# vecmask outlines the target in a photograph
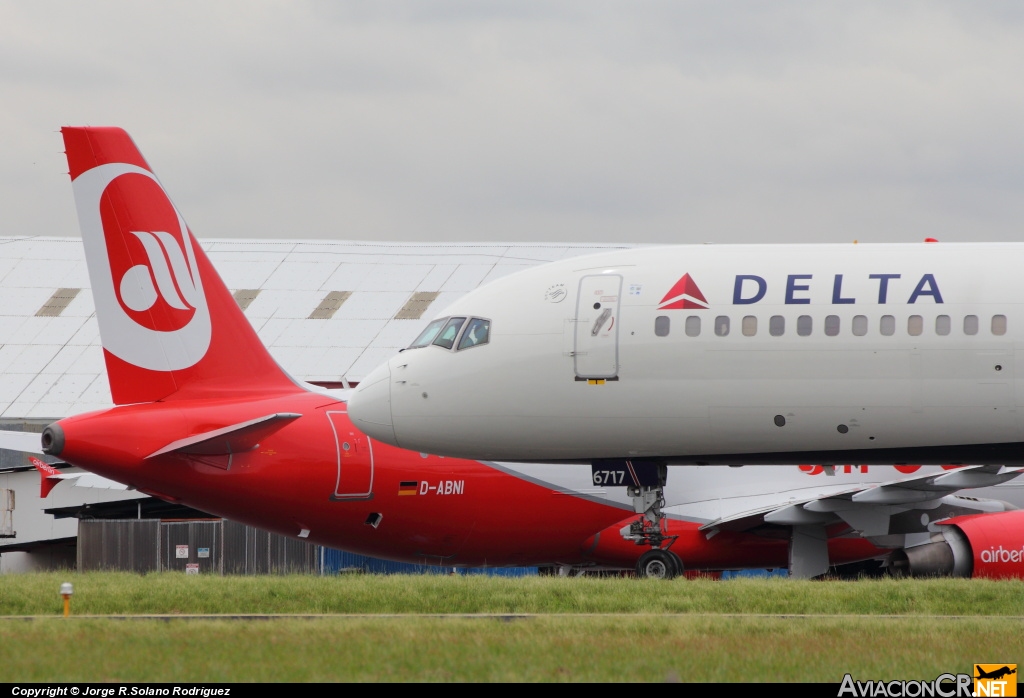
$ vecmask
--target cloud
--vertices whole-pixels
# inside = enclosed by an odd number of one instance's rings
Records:
[[[168,5],[107,0],[86,6],[48,2],[0,5],[0,61],[9,68],[0,78],[4,157],[0,161],[2,234],[75,234],[77,230],[57,130],[61,124],[116,124],[128,128],[199,236],[316,237],[387,240],[519,240],[683,242],[917,240],[929,235],[951,240],[1017,239],[1021,211],[1023,102],[1018,69],[1024,58],[1024,15],[1015,3],[859,3],[844,5],[679,3],[421,2],[181,2]]]

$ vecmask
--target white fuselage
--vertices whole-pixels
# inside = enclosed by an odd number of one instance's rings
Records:
[[[409,449],[460,457],[511,460],[578,460],[655,457],[678,463],[825,462],[1024,462],[1024,423],[1016,405],[1024,400],[1016,366],[1024,324],[1019,299],[1024,298],[1024,245],[1014,244],[827,245],[688,246],[627,250],[558,262],[512,274],[469,293],[447,309],[442,316],[488,319],[489,341],[457,351],[434,345],[403,351],[368,377],[351,396],[350,415],[371,436]]]

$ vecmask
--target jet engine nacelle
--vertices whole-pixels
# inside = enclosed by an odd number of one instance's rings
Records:
[[[934,535],[932,542],[899,551],[893,555],[893,569],[916,577],[945,576],[1001,579],[1010,578],[1024,578],[1024,510],[999,513],[958,517],[943,523],[941,530]]]

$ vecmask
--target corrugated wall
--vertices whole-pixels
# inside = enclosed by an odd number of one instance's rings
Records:
[[[119,570],[143,573],[161,570],[160,561],[161,535],[159,520],[80,520],[78,528],[77,566],[80,571]]]
[[[233,522],[220,520],[162,522],[158,520],[129,519],[125,520],[80,520],[78,530],[78,570],[123,570],[139,572],[176,571],[205,574],[319,573],[320,547]]]
[[[334,574],[351,571],[378,574],[486,574],[508,576],[524,576],[538,573],[536,567],[463,569],[386,561],[319,546],[226,520],[176,521],[163,522],[152,519],[100,520],[79,520],[77,565],[79,570],[120,570],[137,572],[176,571],[204,574]]]

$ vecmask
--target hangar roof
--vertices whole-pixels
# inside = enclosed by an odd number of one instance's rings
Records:
[[[416,243],[301,240],[216,239],[199,241],[275,359],[297,379],[324,384],[358,382],[364,375],[414,339],[430,319],[459,296],[490,280],[537,264],[634,245],[530,243]],[[0,419],[52,419],[111,406],[81,238],[29,237],[0,237]]]

